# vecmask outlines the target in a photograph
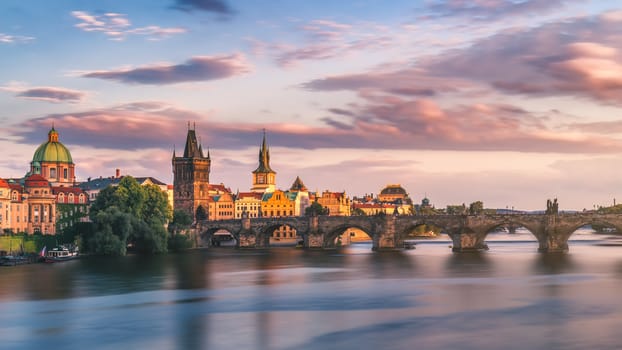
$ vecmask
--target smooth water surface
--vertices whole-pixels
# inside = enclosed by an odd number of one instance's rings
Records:
[[[622,247],[605,247],[594,244],[601,238],[595,235],[574,235],[569,254],[538,254],[536,242],[529,236],[497,234],[489,236],[490,250],[479,254],[452,254],[447,240],[419,242],[416,249],[398,252],[371,252],[371,243],[356,244],[339,251],[308,251],[291,248],[260,250],[213,249],[153,257],[89,258],[57,264],[39,264],[0,268],[0,349],[9,349],[318,349],[622,349]]]

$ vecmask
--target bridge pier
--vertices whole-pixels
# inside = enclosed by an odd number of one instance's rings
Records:
[[[250,219],[245,212],[242,216],[241,223],[242,227],[238,234],[238,240],[236,248],[257,248],[257,235],[253,232]]]
[[[567,238],[561,240],[559,236],[548,236],[539,241],[539,245],[538,252],[545,253],[554,253],[567,252],[569,251],[569,247],[567,242]]]
[[[385,215],[382,221],[382,225],[376,226],[376,231],[373,235],[372,242],[372,250],[376,251],[391,250],[396,250],[396,248],[403,248],[403,239],[396,234],[396,216],[392,215]]]
[[[450,234],[453,242],[452,251],[455,252],[471,252],[476,251],[487,250],[488,246],[484,243],[484,239],[485,235],[473,232],[462,232],[458,233]]]
[[[544,228],[544,235],[538,235],[539,246],[538,251],[545,253],[554,253],[565,252],[569,251],[568,242],[569,237],[576,228],[574,223],[565,223],[560,220],[557,214],[552,215],[547,215]]]
[[[319,216],[310,216],[308,226],[309,224],[308,233],[304,235],[304,248],[313,249],[323,249],[325,246],[325,242],[324,235],[321,231],[319,227]]]

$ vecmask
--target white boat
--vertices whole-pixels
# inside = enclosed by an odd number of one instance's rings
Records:
[[[45,256],[45,262],[49,263],[66,261],[76,259],[79,257],[78,247],[73,248],[69,248],[64,246],[60,246],[48,251]]]

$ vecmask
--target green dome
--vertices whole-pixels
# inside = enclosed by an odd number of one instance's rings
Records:
[[[58,133],[52,128],[48,135],[48,141],[40,145],[35,152],[32,160],[33,164],[45,162],[50,162],[73,163],[71,155],[69,151],[62,143],[58,141]]]

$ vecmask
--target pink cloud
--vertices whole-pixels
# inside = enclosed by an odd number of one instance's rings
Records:
[[[145,27],[133,27],[130,21],[125,14],[113,13],[106,13],[99,15],[94,15],[84,11],[72,11],[72,16],[81,21],[74,26],[85,32],[100,32],[108,36],[110,40],[121,41],[130,35],[137,35],[146,36],[151,40],[157,40],[166,38],[173,35],[186,33],[187,29],[176,27],[165,28],[154,25],[150,25]]]
[[[87,95],[85,92],[63,88],[55,87],[26,87],[18,85],[8,85],[10,86],[0,87],[2,91],[14,92],[16,97],[34,100],[37,100],[56,103],[63,102],[76,103],[82,101]]]
[[[240,54],[231,54],[233,55],[209,56],[197,56],[192,58],[181,64],[155,64],[137,68],[112,70],[96,71],[84,73],[82,77],[103,79],[132,84],[139,84],[160,85],[213,80],[222,79],[235,76],[249,72],[252,68],[247,62],[245,57]]]
[[[546,117],[538,116],[515,106],[504,104],[479,103],[445,107],[430,99],[413,99],[375,93],[361,94],[362,103],[328,110],[329,115],[322,118],[324,126],[313,126],[291,123],[274,123],[266,124],[217,121],[212,113],[209,122],[204,114],[186,110],[167,104],[154,101],[138,102],[100,109],[71,113],[54,114],[26,121],[12,128],[11,133],[23,139],[22,143],[37,144],[41,142],[52,124],[56,125],[65,143],[100,148],[126,150],[161,149],[172,151],[173,145],[183,146],[187,121],[196,121],[205,147],[233,150],[257,146],[263,127],[269,131],[271,145],[299,149],[336,148],[389,149],[509,151],[574,153],[617,152],[622,146],[622,142],[614,137],[594,137],[587,128],[567,134],[568,126],[563,129],[552,129],[546,125]]]
[[[516,28],[474,41],[468,46],[420,58],[414,63],[391,71],[381,68],[362,73],[327,77],[306,82],[301,87],[311,90],[320,91],[349,90],[358,91],[369,89],[386,93],[408,96],[440,96],[450,92],[465,97],[477,90],[482,91],[487,90],[488,95],[515,94],[533,96],[572,96],[614,104],[622,104],[622,44],[619,39],[619,22],[612,20],[613,13],[609,12],[598,16],[573,18],[558,22],[552,22],[533,28]]]

